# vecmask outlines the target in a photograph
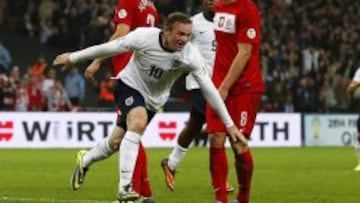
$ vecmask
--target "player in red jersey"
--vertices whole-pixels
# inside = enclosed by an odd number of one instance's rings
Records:
[[[190,112],[190,116],[185,127],[179,135],[177,143],[168,157],[162,160],[161,165],[165,175],[165,182],[170,190],[175,190],[175,170],[185,156],[191,143],[195,137],[200,135],[206,120],[206,102],[196,82],[191,75],[186,77],[186,88],[191,91],[192,97],[192,106]],[[196,14],[192,17],[193,25],[193,29],[191,42],[197,47],[208,65],[208,71],[211,77],[215,59],[216,49],[216,45],[213,21],[214,12],[212,11],[215,0],[202,0],[203,8],[202,6],[202,11]],[[234,191],[234,188],[229,184],[227,184],[227,192],[230,193]]]
[[[264,84],[262,79],[259,61],[260,49],[260,14],[256,5],[250,0],[219,0],[215,6],[214,26],[217,43],[217,50],[214,68],[213,80],[221,95],[225,101],[228,110],[232,118],[248,139],[249,139],[253,128],[261,95],[264,91]],[[226,161],[226,156],[224,146],[226,134],[225,127],[217,115],[209,108],[207,108],[207,126],[210,138],[210,167],[212,182],[215,191],[216,201],[220,203],[227,203],[226,188],[226,181],[228,165]],[[253,160],[249,148],[238,143],[232,143],[232,147],[235,155],[235,165],[239,187],[237,199],[232,202],[243,203],[249,203],[250,186],[253,168]]]
[[[131,31],[139,27],[153,27],[158,25],[159,21],[159,17],[156,8],[151,0],[119,0],[113,20],[114,26],[114,32],[110,39],[111,40],[124,36]],[[78,152],[76,167],[71,182],[72,187],[74,190],[78,190],[85,179],[85,173],[91,164],[99,160],[103,160],[119,150],[119,146],[124,134],[124,129],[117,125],[112,135],[102,141],[95,147],[88,151],[82,150]],[[141,143],[140,145],[138,158],[133,176],[132,188],[144,198],[144,202],[154,202],[151,198],[152,194],[147,169],[147,160],[145,151]],[[112,73],[115,76],[124,68],[129,61],[133,53],[129,52],[112,57]],[[95,59],[88,67],[85,72],[85,77],[90,81],[94,81],[94,74],[100,67],[102,62],[101,59]],[[119,110],[118,117],[120,118],[121,113]]]
[[[114,39],[120,36],[122,36],[135,29],[139,27],[153,27],[158,25],[159,21],[159,17],[156,9],[153,4],[151,0],[120,0],[117,6],[116,13],[114,16],[113,21],[116,27],[115,37],[114,34],[111,39]],[[130,52],[119,55],[112,57],[113,67],[113,74],[116,75],[121,71],[128,62],[131,56],[131,52]]]

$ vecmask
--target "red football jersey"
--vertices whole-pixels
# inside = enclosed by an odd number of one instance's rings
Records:
[[[262,78],[260,66],[260,14],[255,4],[250,0],[238,0],[230,4],[226,4],[222,1],[218,1],[215,7],[214,27],[217,41],[217,49],[213,76],[213,80],[216,86],[219,87],[230,68],[231,64],[238,52],[238,43],[249,43],[253,46],[251,55],[245,68],[240,76],[229,91],[229,94],[238,94],[242,92],[264,92],[265,87]]]
[[[159,17],[156,9],[152,1],[148,0],[119,0],[115,14],[113,20],[115,27],[115,29],[118,24],[122,23],[126,24],[130,26],[130,32],[138,27],[153,27],[158,25],[159,21]],[[113,75],[117,75],[126,65],[131,57],[131,52],[127,52],[120,55],[115,56],[112,58],[113,66]]]

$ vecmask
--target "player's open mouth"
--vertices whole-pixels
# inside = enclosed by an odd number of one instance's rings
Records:
[[[178,47],[181,48],[182,48],[186,45],[185,44],[184,42],[180,42],[179,44],[178,42]]]

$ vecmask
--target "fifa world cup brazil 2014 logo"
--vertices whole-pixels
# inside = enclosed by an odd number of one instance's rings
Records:
[[[320,117],[314,117],[311,122],[311,126],[314,140],[315,139],[319,139],[321,136],[321,122],[319,118]]]

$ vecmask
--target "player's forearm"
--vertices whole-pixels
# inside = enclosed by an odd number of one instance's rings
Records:
[[[237,54],[232,63],[230,68],[221,85],[220,86],[221,88],[230,89],[236,81],[241,75],[244,70],[247,63],[251,55],[252,45],[239,45],[238,48],[239,50]]]
[[[222,99],[219,93],[214,85],[211,80],[209,76],[205,75],[198,76],[194,75],[194,77],[198,83],[202,92],[204,97],[209,105],[212,107],[222,120],[226,127],[230,127],[234,125],[234,123],[230,116]]]
[[[122,23],[121,23],[116,26],[116,30],[115,31],[110,38],[109,41],[111,41],[120,37],[124,36],[130,32],[130,26],[126,24]]]
[[[124,46],[121,45],[122,39],[118,39],[120,40],[116,40],[105,43],[87,48],[79,51],[73,52],[70,55],[70,62],[73,63],[77,63],[86,60],[103,58],[107,58],[114,55],[119,54],[126,51],[124,47]]]
[[[352,81],[347,88],[347,93],[351,94],[356,88],[360,88],[360,82],[356,82]]]

